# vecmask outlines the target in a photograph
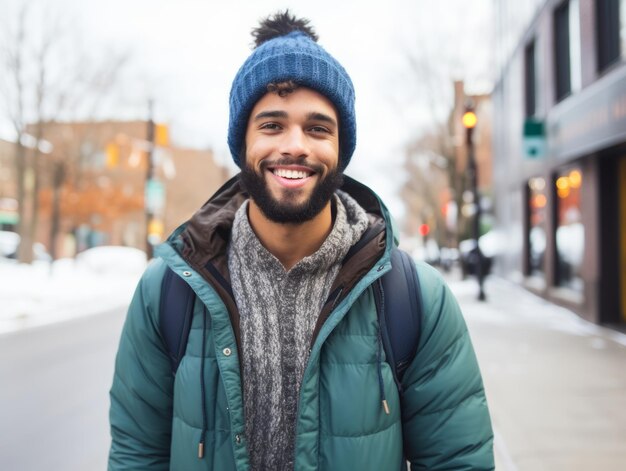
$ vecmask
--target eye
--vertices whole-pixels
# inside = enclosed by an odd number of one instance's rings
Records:
[[[331,132],[329,129],[323,126],[317,125],[310,127],[309,130],[314,133],[319,133],[330,134]]]
[[[260,129],[264,130],[268,130],[273,131],[282,129],[281,128],[281,127],[278,123],[272,122],[269,122],[261,124]]]

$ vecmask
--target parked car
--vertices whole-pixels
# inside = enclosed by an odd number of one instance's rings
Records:
[[[84,267],[93,272],[100,273],[125,273],[130,274],[143,272],[147,264],[145,252],[137,248],[122,246],[98,246],[86,250],[80,253],[76,257],[76,261],[78,265]]]
[[[19,234],[11,231],[0,231],[0,258],[11,259],[17,259],[17,254],[21,238]],[[51,257],[43,244],[37,242],[33,244],[34,260],[47,261],[51,261]]]
[[[0,256],[6,258],[15,258],[18,246],[20,241],[20,237],[17,233],[8,231],[0,231]]]

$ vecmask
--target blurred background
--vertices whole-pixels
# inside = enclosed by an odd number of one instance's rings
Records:
[[[401,245],[415,257],[440,268],[462,305],[481,364],[494,421],[498,470],[626,469],[626,167],[626,0],[440,0],[391,0],[384,4],[354,1],[245,1],[218,4],[197,0],[108,0],[0,0],[0,378],[0,469],[92,470],[105,468],[109,440],[107,414],[114,356],[128,301],[154,247],[194,213],[236,171],[226,144],[229,85],[251,49],[250,31],[259,19],[283,7],[311,20],[323,44],[350,72],[357,92],[358,148],[346,173],[376,190],[390,209],[401,233]]]

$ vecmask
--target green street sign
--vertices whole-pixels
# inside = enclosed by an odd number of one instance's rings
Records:
[[[17,213],[0,211],[0,224],[15,225],[19,222],[19,217]]]
[[[147,208],[151,213],[155,214],[159,214],[163,210],[165,202],[165,187],[162,182],[152,179],[146,182],[145,195],[145,202]]]
[[[545,134],[545,125],[544,121],[539,120],[532,118],[527,118],[524,123],[523,136],[523,154],[525,159],[532,160],[537,160],[542,159],[546,156],[547,150],[547,144]]]

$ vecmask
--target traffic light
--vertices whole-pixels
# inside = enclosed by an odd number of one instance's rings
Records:
[[[120,149],[117,143],[111,142],[106,145],[105,153],[106,157],[106,164],[107,168],[113,168],[118,166],[120,157]]]
[[[477,117],[473,109],[468,107],[463,115],[462,120],[463,126],[467,129],[472,129],[476,126],[477,122]]]
[[[430,228],[428,224],[424,223],[419,226],[419,233],[422,237],[426,237],[430,232]]]
[[[164,225],[162,220],[157,218],[153,218],[149,221],[148,228],[148,240],[152,245],[156,245],[161,242],[163,237],[164,231]]]
[[[169,127],[165,124],[155,124],[155,144],[158,146],[169,146]]]
[[[473,104],[469,104],[465,106],[465,111],[462,117],[462,123],[466,130],[466,142],[468,146],[472,146],[472,137],[473,131],[477,123],[477,116],[474,110]]]

